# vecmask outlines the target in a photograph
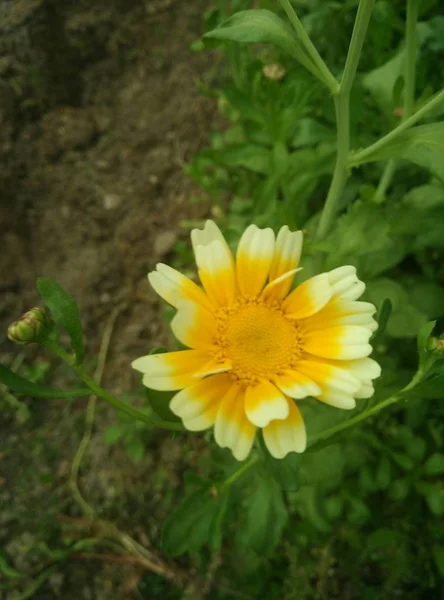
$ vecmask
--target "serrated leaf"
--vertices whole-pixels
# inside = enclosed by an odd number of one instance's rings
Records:
[[[54,281],[48,278],[41,277],[37,279],[37,286],[40,294],[43,300],[48,307],[55,321],[60,325],[65,328],[70,338],[72,347],[76,357],[76,361],[79,365],[83,362],[84,354],[84,350],[82,328],[78,306],[73,297],[68,294]]]
[[[407,160],[423,167],[438,177],[441,181],[444,180],[444,164],[442,158],[442,149],[444,146],[444,122],[438,122],[414,127],[408,130],[403,132],[394,139],[383,146],[365,155],[364,159],[356,161],[352,158],[351,162],[354,167],[365,163],[395,158]]]
[[[262,9],[254,9],[237,12],[230,17],[214,30],[205,33],[204,38],[206,38],[245,43],[269,43],[274,45],[287,54],[294,57],[309,70],[319,77],[317,69],[307,57],[291,28],[278,16],[274,13],[268,10]]]
[[[32,382],[18,375],[5,366],[0,364],[0,381],[4,383],[8,388],[20,394],[36,398],[61,399],[65,399],[88,396],[92,393],[88,388],[83,388],[67,390],[59,390],[38,384]]]
[[[190,495],[185,500],[166,520],[162,529],[161,541],[164,551],[173,556],[177,556],[185,553],[198,551],[205,544],[212,543],[213,548],[220,540],[223,515],[226,511],[228,490],[224,490],[221,495],[212,493],[211,488],[207,486]]]
[[[252,549],[261,556],[270,555],[278,543],[288,519],[288,513],[282,497],[281,491],[274,480],[266,477],[261,476],[256,478],[256,484],[253,490],[249,491],[247,500],[246,513],[240,522],[237,537],[239,544]]]

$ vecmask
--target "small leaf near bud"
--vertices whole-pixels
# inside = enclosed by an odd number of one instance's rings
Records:
[[[36,342],[40,334],[47,328],[50,323],[50,319],[46,309],[39,307],[35,307],[24,314],[21,318],[10,325],[8,329],[8,338],[12,341],[20,345],[26,345],[33,342]]]

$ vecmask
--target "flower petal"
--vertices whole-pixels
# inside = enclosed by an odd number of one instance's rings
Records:
[[[195,251],[196,260],[200,279],[212,303],[217,306],[229,305],[233,302],[236,291],[236,284],[234,266],[234,260],[230,251],[227,245],[218,240],[216,240],[205,246],[201,245],[196,246]]]
[[[132,367],[136,370],[144,374],[143,382],[145,386],[158,390],[175,390],[180,389],[195,382],[196,372],[201,368],[203,364],[207,363],[210,357],[208,353],[202,351],[192,350],[185,350],[183,351],[173,352],[161,354],[154,354],[141,357],[132,362]]]
[[[361,386],[354,395],[357,398],[370,398],[374,393],[374,387],[371,380],[378,378],[381,374],[381,367],[376,361],[368,357],[360,359],[349,361],[339,361],[338,365],[345,369],[360,381]]]
[[[199,417],[204,417],[207,421],[212,420],[209,426],[214,423],[218,407],[223,397],[232,385],[232,380],[227,374],[219,374],[211,376],[189,386],[177,393],[171,400],[170,405],[171,411],[183,420],[185,427]]]
[[[372,352],[372,348],[368,341],[371,335],[371,331],[364,327],[349,325],[345,325],[330,328],[306,332],[304,339],[304,348],[305,352],[320,357],[339,360],[345,360],[358,359],[367,356]]]
[[[290,452],[304,452],[306,447],[307,439],[304,421],[297,405],[291,400],[287,400],[289,408],[289,414],[287,418],[282,420],[274,420],[268,426],[264,427],[263,432],[264,441],[271,455],[277,459],[282,459]]]
[[[318,384],[321,389],[321,393],[315,395],[316,398],[326,403],[339,408],[348,409],[355,407],[355,403],[354,396],[361,386],[361,382],[351,373],[345,369],[335,365],[328,361],[324,361],[315,357],[309,359],[305,359],[298,362],[297,367],[298,371],[310,378]]]
[[[270,283],[290,272],[295,273],[298,267],[302,250],[303,236],[302,231],[291,232],[287,226],[283,226],[277,234],[274,256],[269,275]],[[279,284],[274,286],[273,291],[273,297],[276,299],[283,299],[287,294],[291,287],[294,277],[293,275],[280,280]]]
[[[372,333],[378,326],[372,315],[376,312],[376,308],[373,304],[366,302],[334,299],[330,302],[319,312],[307,318],[304,322],[304,327],[306,331],[310,331],[329,328],[344,325],[357,325],[368,328]]]
[[[365,284],[359,280],[356,274],[356,268],[353,266],[344,266],[333,270],[328,273],[329,282],[333,289],[333,296],[345,300],[356,300],[365,292]]]
[[[284,396],[273,384],[266,380],[264,380],[254,387],[248,387],[245,392],[245,411],[250,422],[258,427],[263,427],[269,424],[273,419],[285,419],[288,415],[288,404]]]
[[[245,231],[240,240],[236,257],[236,263],[237,281],[241,294],[254,297],[260,293],[268,276],[274,255],[274,247],[275,243],[274,234],[270,228],[264,229],[260,229],[254,225],[250,225]]]
[[[210,244],[214,241],[218,241],[226,245],[227,249],[228,246],[223,235],[221,231],[214,221],[210,220],[206,220],[203,230],[197,229],[193,229],[191,232],[191,240],[194,252],[198,246],[206,246]]]
[[[323,273],[307,280],[295,288],[284,301],[282,307],[287,317],[291,318],[300,319],[308,317],[318,312],[328,303],[332,296],[332,290],[330,286],[327,273]]]
[[[235,383],[227,393],[220,404],[216,419],[214,430],[215,442],[222,448],[226,447],[232,450],[234,457],[240,461],[245,459],[249,454],[255,439],[256,427],[250,422],[245,413],[243,398],[245,391],[237,385]]]
[[[148,274],[149,281],[154,290],[166,301],[176,308],[180,302],[185,300],[194,302],[212,311],[212,306],[207,296],[201,288],[188,278],[176,270],[162,263],[156,264],[156,270]]]
[[[211,313],[196,303],[188,302],[181,302],[178,306],[178,310],[171,322],[171,328],[176,338],[183,344],[192,348],[203,349],[211,347],[214,343],[217,333],[215,321]]]
[[[321,389],[315,382],[305,375],[294,370],[284,370],[283,372],[274,378],[274,383],[283,393],[292,398],[301,399],[321,393]]]

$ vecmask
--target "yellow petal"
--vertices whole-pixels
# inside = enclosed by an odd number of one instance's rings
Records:
[[[141,357],[132,362],[132,367],[136,370],[144,374],[143,382],[147,387],[158,390],[174,390],[181,389],[195,382],[196,373],[202,366],[208,362],[210,357],[208,353],[202,351],[192,350],[186,350],[182,351],[160,354],[155,354]]]
[[[315,382],[305,375],[295,370],[284,370],[283,372],[274,378],[275,385],[286,395],[296,399],[301,399],[321,393],[321,389]]]
[[[188,302],[181,302],[178,306],[178,310],[171,322],[171,329],[178,340],[185,345],[192,348],[203,349],[209,349],[214,343],[217,333],[215,321],[211,313],[196,303]]]
[[[372,332],[367,328],[353,325],[345,325],[306,332],[304,339],[304,348],[305,352],[321,357],[330,359],[343,360],[359,359],[369,355],[372,351],[372,347],[368,342]]]
[[[156,266],[156,270],[148,274],[149,281],[154,290],[166,301],[173,306],[177,307],[179,303],[185,300],[194,302],[212,311],[212,305],[203,290],[188,278],[179,272],[165,264],[159,263]]]
[[[328,303],[332,296],[332,290],[329,284],[328,275],[324,273],[313,277],[307,280],[295,288],[285,300],[282,306],[287,317],[297,319],[303,319],[318,312]]]
[[[250,452],[255,438],[256,428],[246,416],[244,406],[244,390],[237,385],[235,383],[227,393],[220,404],[217,415],[214,430],[215,440],[218,445],[223,448],[227,447],[231,450],[235,458],[240,461],[245,460]]]
[[[287,294],[291,287],[294,278],[294,274],[298,267],[302,249],[303,236],[302,231],[291,232],[287,226],[283,226],[277,234],[274,256],[269,275],[270,283],[279,278],[279,284],[274,286],[273,295],[274,299],[283,299]],[[291,272],[292,276],[281,278],[284,275]]]
[[[236,284],[234,266],[234,260],[228,247],[219,240],[216,240],[206,246],[198,245],[195,249],[195,255],[200,279],[212,303],[216,306],[224,306],[231,305],[235,297],[236,291]]]
[[[273,419],[285,419],[288,415],[288,404],[284,396],[273,384],[268,381],[264,380],[254,387],[247,387],[245,394],[245,413],[252,424],[258,427],[263,427],[269,424]]]
[[[189,424],[196,426],[196,419],[201,419],[201,422],[211,422],[208,426],[212,425],[216,417],[217,410],[222,399],[232,385],[232,380],[227,374],[219,374],[211,376],[189,386],[177,393],[170,402],[170,407],[173,413],[180,417],[183,421],[185,428]]]
[[[307,440],[305,426],[302,416],[296,404],[291,400],[287,400],[289,408],[289,413],[287,418],[282,420],[275,420],[263,429],[263,433],[264,441],[271,455],[277,459],[282,459],[290,452],[304,452]]]
[[[236,270],[238,286],[242,295],[255,297],[260,293],[267,279],[274,256],[274,233],[270,228],[264,229],[260,229],[254,225],[250,225],[245,231],[240,240],[236,257]]]
[[[330,302],[320,311],[304,320],[304,330],[311,331],[346,325],[356,325],[364,327],[373,332],[377,327],[376,321],[372,318],[377,309],[373,304],[366,302],[334,299]]]

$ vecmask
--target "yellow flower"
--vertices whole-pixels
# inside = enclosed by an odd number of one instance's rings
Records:
[[[180,417],[188,430],[199,431],[213,427],[218,446],[230,448],[237,460],[244,460],[252,448],[257,428],[261,428],[265,444],[273,457],[282,458],[292,451],[303,452],[306,447],[305,425],[296,402],[310,396],[330,405],[344,409],[355,408],[355,398],[367,398],[373,394],[372,380],[380,375],[380,366],[367,356],[373,351],[368,341],[377,324],[372,317],[376,308],[370,303],[357,301],[366,287],[357,277],[355,267],[345,266],[313,277],[291,290],[294,276],[298,269],[302,245],[302,231],[292,232],[285,226],[281,228],[276,238],[272,230],[249,226],[241,237],[235,260],[221,232],[214,222],[208,220],[203,230],[192,230],[191,237],[202,288],[177,271],[162,263],[147,277],[158,294],[178,310],[170,325],[176,338],[190,349],[138,358],[131,366],[144,374],[143,384],[157,390],[180,390],[171,400],[170,409]]]

